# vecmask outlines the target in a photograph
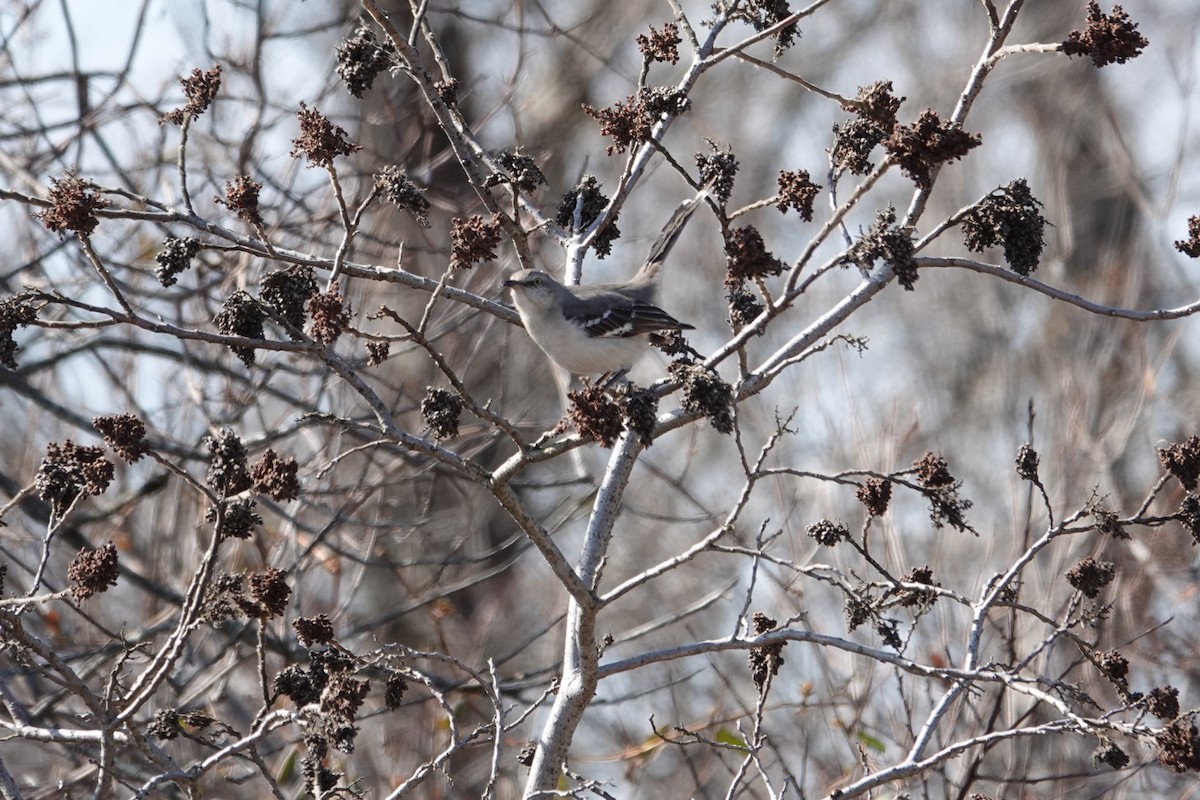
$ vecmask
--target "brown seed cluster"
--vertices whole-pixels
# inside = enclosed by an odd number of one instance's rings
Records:
[[[600,185],[595,175],[585,174],[578,185],[564,195],[558,207],[555,220],[557,224],[572,232],[582,231],[592,224],[609,203],[609,198],[600,191]],[[621,234],[616,222],[619,215],[614,215],[609,218],[605,227],[596,233],[592,242],[592,246],[598,258],[602,259],[611,253],[612,244]],[[577,208],[579,219],[575,220]]]
[[[1200,257],[1200,216],[1191,216],[1188,221],[1188,239],[1184,240],[1176,240],[1174,243],[1175,248],[1186,255],[1192,258],[1196,258]]]
[[[651,25],[649,34],[639,34],[636,38],[637,45],[645,60],[665,63],[676,64],[679,59],[678,46],[681,42],[677,25],[673,21],[664,24],[661,30],[656,30]]]
[[[741,20],[747,22],[757,31],[763,31],[780,23],[792,14],[788,0],[748,0],[748,2],[738,4],[734,12],[730,16],[730,20]],[[793,45],[795,40],[801,35],[796,22],[782,27],[775,36],[774,58],[778,58]]]
[[[249,575],[223,573],[214,577],[204,603],[204,619],[212,623],[243,617],[267,620],[284,615],[291,591],[286,582],[286,573],[281,569],[269,568]]]
[[[259,195],[263,184],[243,175],[239,175],[226,183],[224,199],[214,197],[214,202],[225,206],[236,214],[239,219],[255,228],[261,228],[264,224],[259,208]]]
[[[870,229],[861,235],[846,252],[844,262],[856,264],[865,271],[873,269],[877,260],[882,259],[892,266],[898,281],[905,290],[912,291],[918,276],[918,269],[914,255],[914,245],[910,233],[896,226],[896,215],[894,207],[889,206],[878,214]]]
[[[859,175],[867,174],[874,167],[869,158],[871,151],[889,137],[897,122],[896,115],[904,98],[897,98],[892,94],[893,86],[889,80],[860,88],[854,101],[845,106],[845,110],[856,114],[856,119],[834,127],[834,142],[831,152],[831,159],[837,167]]]
[[[239,437],[230,428],[222,428],[216,436],[206,436],[203,443],[210,450],[210,459],[206,477],[207,484],[221,497],[231,497],[251,487],[253,482],[249,473],[245,448]]]
[[[966,212],[961,221],[965,247],[977,253],[989,247],[1003,245],[1006,261],[1013,270],[1023,276],[1027,276],[1038,266],[1044,245],[1043,235],[1046,222],[1039,209],[1043,206],[1031,193],[1025,180],[1019,179],[993,192]]]
[[[102,592],[116,584],[119,574],[117,550],[113,542],[109,540],[99,548],[90,550],[83,548],[68,566],[67,578],[75,584],[71,587],[71,592],[76,601],[80,602]]]
[[[823,519],[807,527],[806,533],[820,545],[828,547],[832,547],[843,541],[848,541],[850,537],[850,532],[844,524]]]
[[[733,409],[734,393],[732,387],[719,377],[716,371],[698,364],[691,364],[684,361],[677,361],[668,366],[672,379],[680,383],[684,394],[683,408],[690,413],[702,414],[707,417],[712,427],[720,433],[728,435],[733,432]]]
[[[947,524],[960,531],[971,530],[966,521],[963,513],[973,505],[971,500],[959,497],[958,491],[962,484],[953,477],[944,458],[931,452],[927,453],[913,463],[918,479],[930,504],[930,518],[935,527],[940,528]]]
[[[348,156],[362,149],[362,146],[349,141],[347,132],[341,127],[333,123],[317,109],[310,109],[301,101],[297,115],[300,126],[300,135],[293,140],[293,148],[290,153],[293,158],[306,157],[309,166],[330,167],[337,156]]]
[[[296,619],[291,623],[301,645],[306,648],[311,649],[314,644],[328,644],[334,640],[334,630],[332,622],[326,614],[320,614],[315,617],[308,618],[302,617]]]
[[[1020,447],[1015,463],[1016,473],[1024,480],[1034,483],[1039,483],[1039,472],[1040,458],[1038,454],[1028,442]]]
[[[293,500],[299,495],[300,485],[297,477],[298,463],[294,458],[284,458],[271,449],[267,449],[256,463],[252,465],[249,472],[255,492],[268,495],[275,500],[281,502]]]
[[[1089,556],[1082,559],[1078,562],[1066,573],[1065,577],[1068,583],[1087,597],[1093,599],[1099,596],[1101,590],[1111,582],[1115,575],[1115,563],[1099,560]]]
[[[796,210],[804,221],[811,222],[813,218],[813,207],[816,196],[823,187],[812,182],[808,171],[801,170],[793,172],[780,171],[777,181],[778,185],[778,199],[776,206],[781,213],[786,213],[789,208]]]
[[[886,512],[889,505],[892,493],[892,483],[885,478],[877,477],[872,477],[866,479],[859,487],[856,493],[857,498],[865,507],[871,517],[880,517]]]
[[[737,332],[754,321],[763,311],[765,307],[759,300],[756,294],[746,289],[744,286],[729,289],[726,298],[729,309],[728,321],[732,329]],[[756,331],[757,336],[765,334],[765,329],[761,328]]]
[[[1200,436],[1193,435],[1181,443],[1175,443],[1163,448],[1158,449],[1157,453],[1161,464],[1171,475],[1177,479],[1183,488],[1190,492],[1195,492],[1200,474]]]
[[[333,344],[344,330],[349,326],[352,310],[348,302],[344,302],[337,287],[329,291],[313,294],[307,301],[305,306],[311,318],[309,332],[313,339],[326,346]]]
[[[1110,740],[1106,738],[1101,738],[1099,743],[1092,755],[1093,761],[1098,764],[1106,764],[1116,770],[1122,769],[1128,765],[1130,758],[1123,750]]]
[[[395,58],[395,50],[390,41],[381,46],[373,31],[368,27],[362,24],[336,48],[336,72],[350,93],[356,98],[362,99],[364,93],[371,88],[375,79],[393,63]]]
[[[426,394],[421,403],[420,410],[428,428],[438,440],[455,438],[459,432],[459,420],[463,407],[463,400],[457,393],[441,388],[427,387]]]
[[[1157,687],[1149,692],[1146,698],[1146,707],[1150,713],[1162,720],[1175,720],[1180,714],[1179,689],[1169,686]]]
[[[374,187],[383,196],[385,200],[400,210],[406,211],[412,215],[421,226],[426,228],[430,226],[428,215],[431,206],[423,190],[408,177],[405,171],[394,165],[388,165],[374,175]]]
[[[607,392],[601,386],[590,386],[579,390],[574,390],[568,393],[569,408],[567,418],[571,426],[584,438],[599,443],[602,447],[611,448],[624,429],[619,405],[610,398]]]
[[[385,341],[367,341],[366,346],[368,353],[368,366],[377,366],[383,363],[388,357],[390,350],[390,344]]]
[[[1093,0],[1089,0],[1087,26],[1083,31],[1073,30],[1062,44],[1062,52],[1069,56],[1089,56],[1097,68],[1113,63],[1123,63],[1138,56],[1150,42],[1138,32],[1137,24],[1131,21],[1120,5],[1114,5],[1111,15],[1103,14],[1098,3]]]
[[[883,146],[892,155],[901,169],[915,184],[918,188],[927,189],[931,187],[933,174],[938,165],[964,157],[970,150],[981,144],[981,137],[977,134],[964,132],[958,123],[948,124],[941,121],[937,113],[927,108],[911,126],[895,126]]]
[[[1190,772],[1200,772],[1200,732],[1188,718],[1181,718],[1174,721],[1155,736],[1155,741],[1159,751],[1158,756],[1159,763],[1177,773]]]
[[[201,240],[196,237],[186,237],[181,239],[172,237],[166,237],[163,242],[162,250],[156,254],[155,259],[159,266],[156,270],[156,277],[164,288],[174,285],[177,281],[177,275],[190,268],[192,260],[200,250],[202,245]]]
[[[456,218],[452,219],[451,240],[451,266],[457,269],[470,269],[476,264],[497,258],[495,250],[502,240],[502,229],[499,216],[494,214],[490,221],[485,222],[481,216],[475,215],[466,220]]]
[[[919,606],[925,608],[932,605],[938,595],[932,591],[913,589],[905,589],[900,594],[898,601],[901,606],[908,608]],[[931,568],[927,565],[920,568],[913,567],[909,574],[903,579],[905,583],[913,583],[934,586]]]
[[[599,109],[583,103],[583,111],[599,123],[601,135],[610,137],[613,143],[606,148],[607,155],[624,154],[627,149],[648,138],[654,125],[666,114],[677,115],[686,112],[690,106],[690,101],[685,93],[670,87],[647,87],[607,108]]]
[[[233,500],[220,500],[215,507],[207,509],[205,517],[206,521],[218,523],[216,533],[221,540],[232,538],[245,540],[251,538],[255,527],[262,524],[263,520],[254,510],[256,503],[252,498],[240,498]]]
[[[626,424],[629,430],[638,435],[641,444],[645,447],[650,447],[653,442],[653,433],[657,419],[657,414],[659,402],[657,396],[650,390],[633,387],[621,397],[620,404]]]
[[[311,267],[300,265],[294,265],[287,268],[270,272],[262,280],[259,294],[262,302],[282,318],[287,324],[286,332],[291,339],[300,341],[305,323],[305,304],[318,290],[315,273]]]
[[[142,420],[132,414],[120,414],[110,416],[96,417],[92,418],[92,425],[103,437],[107,445],[117,453],[120,458],[130,464],[137,462],[150,450],[145,440],[147,430]]]
[[[784,663],[781,654],[786,642],[779,642],[751,648],[748,658],[753,680],[757,689],[761,692],[768,679],[778,674],[780,666]],[[755,612],[752,617],[751,628],[754,635],[760,635],[774,629],[778,623],[761,612]]]
[[[43,501],[50,504],[57,515],[62,513],[84,492],[93,496],[99,496],[107,489],[114,475],[114,465],[104,457],[104,449],[100,447],[79,446],[69,439],[61,444],[50,443],[35,479],[35,487]]]
[[[528,193],[532,192],[539,187],[548,183],[544,174],[537,165],[536,160],[531,156],[518,150],[514,151],[505,150],[499,153],[496,157],[497,162],[503,173],[489,175],[485,182],[485,186],[493,186],[505,183],[510,184],[520,191]]]
[[[711,185],[710,192],[720,205],[726,203],[731,195],[735,177],[740,166],[736,156],[728,146],[721,148],[712,140],[708,140],[710,153],[696,153],[694,157],[698,168],[701,185]]]
[[[33,323],[37,320],[37,307],[29,300],[29,295],[22,293],[0,300],[0,363],[11,370],[19,369],[15,357],[16,352],[19,348],[13,336],[17,329]]]
[[[184,122],[197,119],[209,108],[221,84],[221,65],[217,64],[206,72],[194,67],[189,77],[178,77],[185,97],[185,105],[164,114],[159,120],[160,125],[166,123],[182,126]]]
[[[68,173],[61,179],[51,178],[48,196],[50,207],[36,215],[47,229],[62,236],[65,231],[72,231],[83,237],[90,236],[99,223],[96,212],[110,205],[108,201],[91,191],[92,184]]]
[[[785,264],[768,251],[760,232],[753,226],[744,226],[728,231],[725,237],[724,246],[727,262],[727,272],[725,283],[726,288],[741,287],[744,282],[782,274],[787,268]]]

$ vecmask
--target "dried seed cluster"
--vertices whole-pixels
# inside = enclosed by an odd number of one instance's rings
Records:
[[[184,122],[197,119],[209,108],[221,84],[221,65],[217,64],[206,72],[195,67],[188,77],[178,77],[186,100],[185,105],[164,114],[159,120],[160,125],[166,123],[182,126]]]
[[[585,174],[578,185],[564,195],[557,209],[556,223],[569,231],[577,232],[585,229],[593,223],[609,203],[609,198],[600,191],[598,179],[593,175]],[[592,244],[598,258],[602,259],[611,253],[612,244],[621,234],[616,222],[619,215],[612,215],[605,226],[595,234]],[[578,207],[579,219],[576,221],[576,211]]]

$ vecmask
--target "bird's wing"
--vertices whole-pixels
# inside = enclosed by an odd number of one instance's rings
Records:
[[[564,305],[564,314],[568,320],[581,326],[592,337],[628,337],[657,331],[690,329],[694,326],[682,323],[656,306],[635,300],[619,292],[610,290],[590,290],[582,286],[571,302]]]

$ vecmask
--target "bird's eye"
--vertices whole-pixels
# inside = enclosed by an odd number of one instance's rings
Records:
[[[535,277],[532,281],[532,285],[539,288],[542,284],[542,279],[539,277]]]

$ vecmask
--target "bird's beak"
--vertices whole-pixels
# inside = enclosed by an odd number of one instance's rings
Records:
[[[523,285],[521,281],[516,280],[511,278],[506,280],[502,283],[504,287],[510,288]]]

